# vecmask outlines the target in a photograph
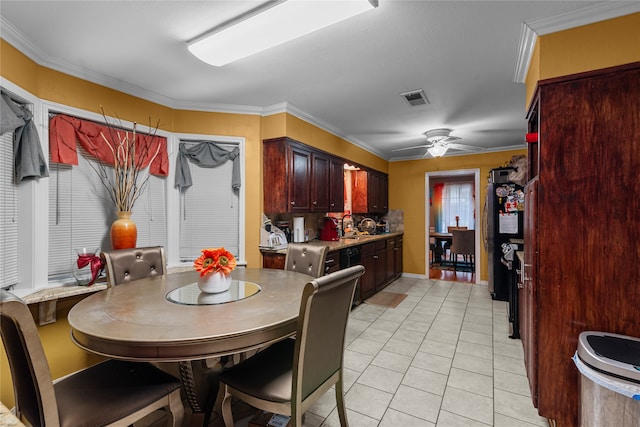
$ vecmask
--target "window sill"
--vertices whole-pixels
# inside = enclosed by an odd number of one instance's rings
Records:
[[[59,299],[97,292],[107,288],[107,284],[103,282],[94,284],[90,286],[60,286],[42,289],[28,295],[22,298],[27,305],[38,304],[38,323],[40,326],[50,324],[56,322],[56,318],[57,302]]]

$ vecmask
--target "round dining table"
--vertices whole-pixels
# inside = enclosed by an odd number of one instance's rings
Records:
[[[189,271],[142,279],[112,287],[83,299],[70,310],[68,318],[74,343],[92,353],[125,360],[165,362],[195,360],[241,353],[267,345],[295,334],[302,292],[305,284],[314,278],[304,274],[284,270],[236,268],[231,274],[235,291],[233,296],[200,294],[196,284],[199,272]]]

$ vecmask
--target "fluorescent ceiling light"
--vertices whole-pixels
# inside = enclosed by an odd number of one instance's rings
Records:
[[[432,147],[428,148],[427,150],[431,156],[436,157],[440,157],[444,155],[447,151],[448,149],[447,145],[437,144]]]
[[[188,48],[193,55],[210,65],[221,66],[297,38],[377,7],[377,0],[288,0],[279,2],[268,2],[265,9],[256,14],[252,14],[247,18],[205,35],[195,40],[188,42]]]

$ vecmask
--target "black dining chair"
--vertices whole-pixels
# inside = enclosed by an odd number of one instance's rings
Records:
[[[165,274],[166,266],[166,261],[164,247],[160,246],[144,247],[126,249],[122,249],[102,252],[101,256],[106,270],[108,287],[114,286],[134,280]]]
[[[31,312],[24,302],[9,292],[0,289],[0,332],[9,363],[14,388],[16,416],[30,425],[52,427],[115,426],[128,426],[157,410],[166,409],[169,425],[176,427],[182,426],[184,410],[180,394],[181,381],[148,363],[108,360],[54,381]]]
[[[364,266],[356,265],[309,281],[305,286],[301,300],[295,339],[284,339],[221,373],[220,380],[223,396],[222,411],[225,427],[234,426],[231,404],[232,396],[258,409],[291,416],[290,427],[301,427],[303,413],[334,385],[340,423],[341,427],[348,425],[344,396],[343,373],[343,356],[347,323],[357,282],[364,272]]]
[[[306,274],[315,277],[319,277],[325,274],[325,265],[326,255],[328,251],[328,246],[320,246],[304,244],[289,243],[285,260],[285,270],[290,271],[294,271]]]

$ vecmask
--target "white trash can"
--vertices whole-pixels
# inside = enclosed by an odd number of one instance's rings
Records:
[[[581,374],[580,381],[580,427],[636,427],[640,426],[640,339],[617,334],[591,331],[585,331],[579,335],[578,348],[573,358],[574,362]]]

